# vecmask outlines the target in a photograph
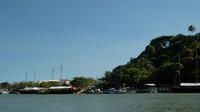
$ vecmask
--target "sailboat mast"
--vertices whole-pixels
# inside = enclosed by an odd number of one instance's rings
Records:
[[[61,82],[62,80],[62,68],[63,70],[62,65],[61,63],[61,67],[60,70],[61,68],[60,77]]]
[[[179,86],[181,83],[181,73],[179,73]],[[179,63],[181,63],[180,54],[179,56]]]
[[[28,78],[28,73],[26,71],[26,83]]]
[[[198,83],[198,59],[197,61],[198,56],[197,47],[196,49],[196,77],[195,75],[196,79],[196,83]]]
[[[34,72],[34,84],[36,81],[36,72]]]
[[[52,72],[52,82],[54,78],[54,67],[53,65]]]

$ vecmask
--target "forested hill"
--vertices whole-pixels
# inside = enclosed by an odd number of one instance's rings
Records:
[[[195,35],[185,35],[179,34],[175,36],[163,36],[153,39],[143,52],[136,58],[131,58],[129,62],[127,64],[118,66],[111,71],[106,71],[105,75],[103,79],[104,83],[103,82],[104,87],[119,87],[124,85],[129,86],[139,86],[144,84],[145,83],[149,83],[168,84],[173,85],[179,82],[179,81],[184,82],[196,82],[196,72],[199,76],[200,75],[199,70],[200,66],[198,66],[198,71],[195,66],[199,64],[195,62],[199,62],[200,58],[200,33],[199,33]],[[197,58],[195,57],[198,56]]]

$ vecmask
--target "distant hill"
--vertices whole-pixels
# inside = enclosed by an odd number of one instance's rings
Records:
[[[195,62],[199,62],[200,58],[200,33],[199,33],[195,35],[185,35],[179,34],[175,36],[162,36],[151,40],[150,44],[146,46],[146,49],[136,58],[131,58],[129,62],[127,64],[118,66],[111,71],[106,71],[103,80],[104,81],[103,86],[106,87],[119,87],[124,85],[129,86],[139,86],[144,84],[145,83],[151,83],[166,84],[173,85],[179,82],[179,81],[184,82],[195,82],[199,78],[200,74],[199,70],[200,66],[200,62],[197,70],[195,66],[199,64]],[[196,74],[198,74],[198,78],[196,76]]]

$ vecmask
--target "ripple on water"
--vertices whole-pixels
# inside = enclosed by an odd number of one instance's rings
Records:
[[[198,94],[110,94],[94,95],[80,94],[82,95],[72,94],[67,94],[65,95],[0,95],[0,106],[1,112],[81,112],[136,112],[199,112],[200,110],[200,95]]]

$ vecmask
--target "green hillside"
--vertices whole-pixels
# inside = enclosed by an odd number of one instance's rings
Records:
[[[105,75],[103,79],[103,86],[108,88],[109,87],[119,87],[124,85],[134,87],[140,86],[144,84],[145,83],[152,83],[163,84],[174,85],[179,83],[180,82],[196,82],[199,77],[200,76],[196,77],[200,68],[200,63],[199,63],[199,67],[197,61],[198,63],[200,59],[200,33],[199,33],[195,35],[185,35],[179,34],[175,36],[162,36],[151,40],[150,44],[146,46],[146,49],[136,58],[131,58],[129,62],[127,64],[118,66],[111,71],[106,71]],[[198,67],[199,68],[197,70],[196,67]]]

